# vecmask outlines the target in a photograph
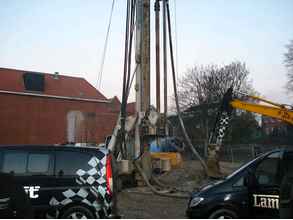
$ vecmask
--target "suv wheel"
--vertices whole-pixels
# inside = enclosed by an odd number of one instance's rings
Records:
[[[231,210],[227,209],[219,209],[215,211],[208,217],[211,219],[232,219],[239,218],[235,212]]]
[[[61,216],[62,219],[91,219],[95,218],[95,217],[92,212],[88,209],[82,206],[74,206],[65,210],[63,214]]]

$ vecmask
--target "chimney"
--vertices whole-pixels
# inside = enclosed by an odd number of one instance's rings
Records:
[[[53,78],[57,80],[58,78],[59,80],[59,72],[55,72],[53,76]]]

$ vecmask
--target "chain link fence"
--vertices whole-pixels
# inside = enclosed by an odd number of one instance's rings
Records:
[[[222,161],[234,163],[244,163],[249,161],[255,158],[259,155],[263,153],[268,152],[275,149],[286,148],[292,148],[293,150],[293,146],[285,145],[271,145],[249,144],[235,144],[233,145],[225,145],[221,148],[220,155],[220,160]],[[207,157],[206,145],[202,143],[198,143],[196,144],[195,145],[196,149],[203,158]],[[197,159],[193,157],[193,155],[189,149],[185,149],[185,152],[183,153],[183,157],[188,160],[189,159]]]
[[[229,145],[225,146],[221,149],[220,156],[221,160],[224,161],[235,163],[240,163],[247,162],[255,158],[261,154],[268,152],[272,150],[283,148],[293,148],[293,146],[281,145],[265,145],[253,144],[250,144],[246,145]]]

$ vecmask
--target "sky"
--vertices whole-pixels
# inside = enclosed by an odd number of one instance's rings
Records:
[[[293,99],[287,95],[285,90],[286,76],[286,69],[283,62],[286,44],[293,38],[293,0],[287,0],[174,0],[170,0],[173,29],[173,36],[175,36],[177,73],[179,78],[185,73],[187,69],[195,65],[217,64],[222,65],[235,61],[245,62],[255,89],[263,96],[273,101],[283,103],[293,103]],[[89,81],[93,86],[97,86],[97,81],[109,19],[112,0],[14,0],[0,0],[0,67],[13,68],[25,70],[52,73],[57,72],[67,75],[82,77]],[[111,28],[100,90],[108,98],[115,96],[121,97],[122,89],[126,0],[116,0],[115,2]],[[151,57],[152,103],[155,102],[155,88],[154,49],[152,49]],[[151,0],[151,18],[152,40],[154,40],[154,19],[153,6],[154,0]],[[170,83],[168,87],[168,96],[172,95],[173,88]],[[129,101],[134,101],[134,91],[132,90]],[[171,72],[167,81],[171,82]]]

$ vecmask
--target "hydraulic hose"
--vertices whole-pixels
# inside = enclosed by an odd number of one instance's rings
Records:
[[[127,76],[128,70],[127,72],[128,67],[127,64],[128,64],[127,60],[129,52],[128,50],[129,46],[129,35],[130,9],[130,0],[127,0],[127,7],[126,12],[127,10],[126,17],[126,25],[125,38],[124,64],[123,79],[123,83],[122,100],[120,113],[121,117],[120,116],[121,124],[121,147],[121,151],[124,159],[125,157],[126,159],[126,149],[124,145],[125,145],[125,129],[126,105],[127,99],[126,101],[127,83],[126,85]]]
[[[127,9],[126,24],[125,45],[124,63],[123,80],[123,91],[122,96],[121,111],[120,116],[121,114],[121,143],[122,145],[121,150],[123,158],[126,158],[127,153],[126,151],[125,140],[125,136],[126,132],[125,131],[126,111],[128,97],[129,93],[130,85],[131,60],[132,52],[132,44],[133,38],[134,26],[135,20],[134,22],[136,0],[128,0],[127,3]]]
[[[138,161],[134,161],[134,164],[137,170],[140,174],[147,185],[151,190],[154,193],[161,196],[177,198],[187,198],[191,197],[189,195],[177,194],[172,194],[171,195],[170,190],[164,190],[160,191],[155,188],[149,181],[146,175],[143,170],[138,163]]]
[[[204,170],[205,174],[207,174],[207,166],[206,164],[194,147],[186,131],[181,115],[180,108],[178,100],[177,88],[176,83],[176,79],[174,61],[173,48],[172,39],[171,24],[170,19],[170,15],[169,4],[168,0],[167,1],[167,15],[168,25],[169,43],[170,51],[172,72],[173,80],[174,95],[175,97],[176,106],[178,117],[183,134],[188,146],[189,146],[192,152],[199,160]]]

